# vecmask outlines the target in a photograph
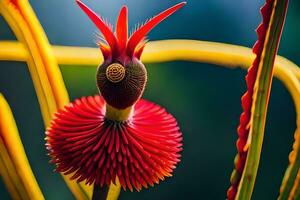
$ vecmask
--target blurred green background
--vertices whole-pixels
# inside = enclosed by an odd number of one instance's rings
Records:
[[[246,72],[239,69],[230,70],[216,66],[187,62],[171,62],[157,64],[145,63],[149,74],[148,83],[144,97],[167,108],[178,120],[184,136],[184,148],[182,160],[175,172],[173,177],[150,189],[139,192],[121,192],[120,200],[150,199],[225,199],[230,177],[233,167],[233,159],[236,153],[235,142],[237,137],[236,131],[241,111],[240,98],[245,90],[244,76]],[[208,1],[188,0],[187,5],[177,13],[162,23],[149,34],[149,40],[155,40],[177,38],[215,41],[241,45],[251,47],[257,39],[255,29],[261,20],[259,9],[263,5],[263,0],[212,0]],[[0,61],[0,92],[4,94],[13,111],[30,163],[46,199],[53,200],[62,199],[67,200],[73,198],[59,174],[53,172],[54,166],[48,163],[48,159],[44,145],[44,129],[40,111],[35,92],[25,63],[17,62],[4,62]],[[254,193],[252,199],[276,199],[283,175],[288,162],[288,155],[292,147],[295,124],[295,111],[293,103],[289,94],[282,84],[276,78],[273,85],[269,108],[266,132],[261,161]],[[94,40],[94,34],[97,30],[94,26],[72,0],[57,0],[45,1],[31,0],[30,2],[36,13],[51,43],[57,45],[87,46],[96,47]],[[144,21],[148,18],[179,1],[175,0],[162,1],[158,0],[116,0],[112,1],[98,0],[84,0],[87,4],[113,24],[122,5],[126,4],[129,8],[129,28],[133,29],[135,24]],[[291,0],[285,26],[282,37],[279,53],[300,65],[300,1]],[[71,100],[86,95],[94,95],[97,91],[95,84],[95,66],[82,66],[78,67],[66,66],[60,66]],[[15,40],[14,35],[0,15],[0,40]],[[0,200],[10,198],[0,178]]]

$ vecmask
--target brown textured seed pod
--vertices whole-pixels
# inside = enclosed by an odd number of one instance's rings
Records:
[[[104,63],[100,65],[97,71],[97,85],[102,95],[108,104],[118,109],[124,109],[128,107],[133,105],[141,96],[144,90],[146,84],[147,78],[147,72],[145,67],[139,60],[135,59],[124,66],[119,63]],[[123,71],[121,66],[123,66],[125,70]]]

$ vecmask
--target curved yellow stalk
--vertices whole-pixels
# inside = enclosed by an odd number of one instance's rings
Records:
[[[221,43],[204,41],[190,40],[173,40],[149,41],[146,46],[141,60],[146,63],[153,63],[166,62],[178,60],[215,64],[220,66],[224,66],[232,68],[239,67],[241,63],[244,64],[240,67],[244,68],[250,65],[255,56],[252,52],[251,48],[236,45]],[[54,54],[59,64],[69,66],[80,66],[84,65],[91,66],[96,66],[103,61],[99,48],[67,46],[59,46],[53,45],[52,48]],[[0,60],[13,61],[26,61],[28,57],[28,53],[21,43],[13,41],[0,41]],[[300,80],[300,72],[297,65],[282,56],[277,56],[275,62],[275,66],[288,67]]]
[[[15,185],[16,181],[14,181],[12,176],[9,174],[7,168],[4,164],[3,158],[2,160],[3,155],[1,155],[0,162],[0,174],[7,189],[10,194],[12,199],[21,200],[21,196],[18,191]],[[0,140],[1,145],[0,143],[1,153],[2,151],[2,146],[3,142],[4,141]],[[9,165],[11,165],[11,162],[7,161],[4,161]],[[7,154],[6,152],[5,154]],[[4,151],[3,152],[4,154]]]
[[[299,186],[300,180],[300,171],[298,171],[296,178],[290,193],[288,199],[289,200],[299,199],[299,194],[300,196],[299,192],[300,192]],[[299,137],[299,131],[297,131],[297,137]],[[288,170],[285,172],[288,173]],[[299,148],[298,146],[297,148]],[[295,134],[296,136],[296,133]]]
[[[254,57],[250,48],[227,44],[213,42],[186,40],[165,40],[161,41],[149,42],[146,47],[142,58],[143,62],[165,62],[177,60],[200,62],[229,67],[231,68],[240,67],[247,69],[253,61]],[[100,54],[98,48],[75,47],[57,46],[53,46],[53,50],[59,64],[72,65],[90,65],[94,66],[99,64],[100,60],[99,59]],[[300,112],[300,86],[298,80],[300,77],[300,71],[297,65],[286,59],[278,55],[275,61],[274,75],[282,81],[289,91],[294,101],[296,108],[297,115],[299,116]],[[8,42],[0,42],[0,47],[6,47],[4,48],[0,48],[0,60],[15,60],[22,61],[26,60],[26,50],[19,43],[6,41]],[[297,127],[300,127],[300,119],[297,117]],[[298,133],[298,128],[295,134],[296,136]]]
[[[288,196],[290,200],[294,198],[297,187],[299,183],[300,176],[296,176],[299,169],[300,163],[300,151],[299,147],[300,143],[300,114],[300,83],[298,79],[293,72],[298,70],[298,68],[293,68],[293,70],[290,70],[290,67],[282,67],[277,70],[278,78],[284,83],[291,95],[295,105],[297,117],[296,122],[297,127],[294,136],[295,142],[294,140],[293,150],[289,156],[289,161],[290,163],[287,169],[283,178],[282,184],[280,188],[280,195],[278,199],[287,199]],[[286,197],[282,196],[284,190],[289,191]]]
[[[22,42],[25,48],[27,48],[31,59],[27,59],[30,64],[31,62],[33,66],[29,67],[29,69],[33,78],[38,77],[41,83],[36,82],[34,85],[41,85],[42,91],[48,96],[45,96],[49,113],[51,119],[53,113],[59,108],[63,107],[69,101],[67,92],[57,63],[45,34],[34,13],[27,0],[17,1],[17,6],[13,5],[9,0],[1,0],[0,5],[1,13],[8,23],[14,32],[18,40]],[[44,123],[48,124],[50,120],[48,120]],[[43,95],[38,95],[38,97]]]
[[[17,1],[17,6],[12,4],[9,0],[0,0],[0,11],[3,16],[10,26],[15,34],[18,40],[22,42],[27,52],[28,56],[26,60],[28,64],[29,69],[34,85],[40,105],[44,122],[46,127],[49,125],[52,116],[57,109],[62,107],[70,101],[57,63],[45,34],[34,13],[27,0],[21,0]],[[65,181],[74,195],[78,199],[87,199],[91,198],[92,186],[86,186],[82,183],[77,184],[75,181],[71,181],[68,176],[63,176]]]
[[[40,200],[44,199],[44,198],[31,169],[23,147],[12,113],[9,106],[2,95],[0,93],[0,174],[2,175],[3,179],[12,195],[13,199],[33,199]]]
[[[246,70],[251,64],[255,56],[252,52],[251,48],[236,45],[214,42],[191,40],[165,40],[148,42],[146,46],[141,60],[146,63],[154,63],[174,61],[178,60],[198,62],[218,65],[233,68],[240,67]],[[59,64],[73,67],[85,65],[87,66],[96,66],[103,61],[100,52],[99,48],[67,46],[59,46],[53,45],[52,48],[55,56]],[[0,60],[13,61],[26,61],[28,54],[25,48],[21,43],[14,41],[0,41]],[[275,62],[275,76],[278,76],[277,68],[282,68],[284,67],[290,69],[295,74],[298,79],[300,79],[300,70],[296,64],[281,56],[277,56]]]
[[[50,45],[41,25],[38,20],[28,1],[26,0],[18,0],[19,6],[19,10],[22,14],[28,28],[37,45],[38,51],[43,63],[55,100],[57,108],[61,108],[66,105],[69,101],[68,93],[67,93],[59,67]]]
[[[6,5],[3,1],[0,1],[0,11],[3,16],[10,26],[15,34],[18,38],[18,40],[22,42],[23,46],[28,54],[27,60],[26,60],[30,74],[31,74],[32,79],[37,95],[40,106],[43,119],[45,124],[47,124],[50,122],[52,113],[56,110],[54,97],[53,99],[52,94],[51,88],[48,81],[44,67],[36,67],[38,66],[42,66],[42,62],[40,57],[38,55],[38,51],[35,43],[32,37],[24,36],[30,34],[29,30],[25,28],[23,29],[22,25],[26,27],[21,16],[17,15],[13,17],[9,10],[10,9],[15,9],[11,6]],[[18,19],[19,23],[16,23]],[[28,44],[32,44],[29,47]]]

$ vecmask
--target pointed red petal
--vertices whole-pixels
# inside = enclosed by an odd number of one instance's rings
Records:
[[[118,49],[116,49],[117,46],[116,39],[112,31],[111,30],[103,20],[99,16],[83,3],[79,0],[76,0],[76,1],[79,6],[88,16],[98,28],[101,32],[106,40],[110,47],[112,52],[114,52]]]
[[[136,31],[133,33],[129,39],[127,47],[127,52],[128,56],[133,56],[134,54],[135,49],[137,46],[146,35],[157,25],[162,21],[175,12],[179,9],[184,5],[186,4],[186,2],[182,2],[162,12],[154,17],[142,26]]]
[[[127,40],[128,34],[128,17],[127,7],[125,6],[123,6],[119,14],[119,16],[117,22],[116,29],[116,33],[120,50],[121,53],[126,47]]]
[[[137,57],[135,58],[140,59],[141,56],[145,46],[145,44],[144,44],[140,46],[135,50],[134,55],[134,57]]]
[[[104,60],[108,59],[111,55],[111,52],[110,47],[105,44],[101,43],[98,43],[98,45],[102,53]]]
[[[135,58],[140,59],[141,56],[145,46],[148,40],[144,39],[143,38],[142,42],[139,43],[134,52],[134,57],[137,57]]]

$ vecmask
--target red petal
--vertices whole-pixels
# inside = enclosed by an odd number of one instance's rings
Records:
[[[180,152],[182,149],[182,136],[177,124],[176,119],[159,106],[145,100],[140,100],[135,104],[133,115],[127,122],[117,122],[106,119],[104,115],[105,103],[101,96],[94,97],[84,97],[79,100],[76,100],[57,112],[47,132],[47,143],[46,145],[53,162],[57,165],[57,170],[66,174],[73,173],[72,179],[79,181],[85,180],[88,184],[94,183],[102,185],[108,185],[113,182],[118,178],[121,184],[124,189],[135,190],[139,191],[144,187],[152,186],[172,174],[173,169],[180,160]]]
[[[125,6],[123,6],[120,12],[117,22],[116,29],[116,33],[120,50],[121,53],[126,47],[127,40],[128,34],[128,24],[127,7]]]
[[[143,39],[142,42],[140,42],[138,46],[136,48],[134,52],[134,57],[137,57],[135,58],[140,59],[141,56],[147,41],[146,39]]]
[[[104,60],[108,59],[111,55],[111,51],[109,47],[109,46],[106,45],[102,43],[98,43],[100,49],[102,53]]]
[[[102,33],[104,37],[108,43],[113,53],[117,51],[116,46],[117,48],[117,41],[112,31],[111,30],[101,18],[93,11],[83,3],[79,0],[76,0],[77,3],[80,7],[88,16],[98,28]]]
[[[186,4],[186,2],[182,2],[162,12],[154,17],[142,26],[136,31],[133,33],[129,39],[127,47],[127,52],[128,56],[132,57],[137,46],[148,33],[157,25],[162,21],[175,12],[179,9],[184,5]]]

